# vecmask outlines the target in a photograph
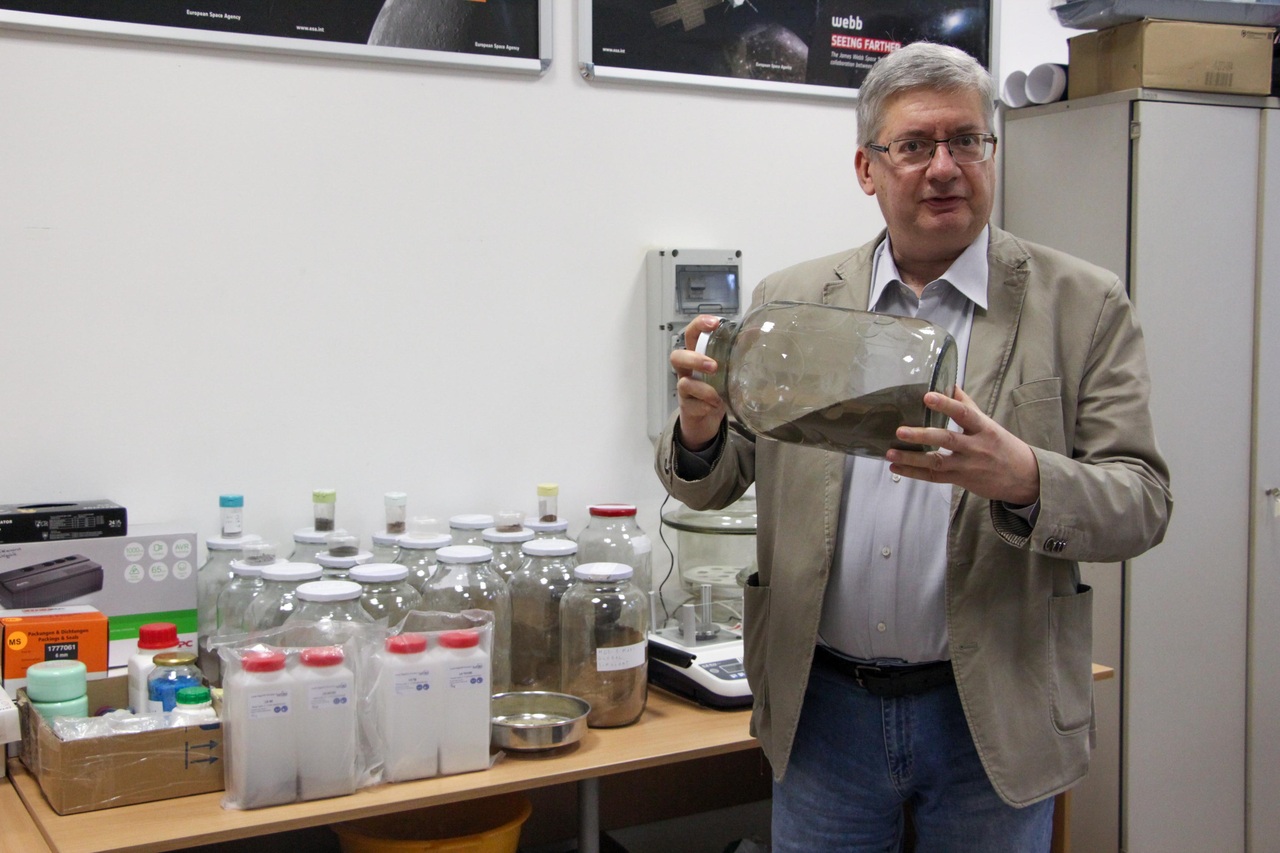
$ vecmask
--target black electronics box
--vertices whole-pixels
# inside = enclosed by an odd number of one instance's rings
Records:
[[[0,607],[11,609],[45,607],[103,589],[103,571],[101,565],[81,555],[70,555],[28,566],[0,573]]]
[[[0,505],[0,544],[67,540],[89,538],[123,536],[127,534],[127,510],[113,501],[102,499],[65,503],[46,503],[19,505]]]

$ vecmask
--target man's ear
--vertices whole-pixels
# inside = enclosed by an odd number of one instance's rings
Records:
[[[870,172],[870,158],[867,149],[860,146],[855,153],[855,170],[859,184],[867,195],[876,195],[876,186]]]

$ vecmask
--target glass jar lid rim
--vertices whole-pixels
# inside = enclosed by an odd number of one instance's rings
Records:
[[[460,514],[449,517],[449,526],[464,529],[482,529],[488,527],[493,526],[495,522],[494,516],[489,514]]]
[[[633,576],[634,570],[632,566],[622,563],[600,562],[582,564],[574,568],[575,577],[586,580],[603,581],[613,581],[629,579]]]
[[[613,503],[592,504],[588,508],[590,515],[598,517],[617,517],[634,516],[637,512],[637,508],[634,504]]]
[[[274,565],[263,567],[261,576],[264,580],[301,581],[321,577],[322,569],[319,564],[294,562],[283,562]]]
[[[578,544],[568,539],[550,538],[552,539],[535,539],[523,544],[522,551],[528,556],[568,556],[578,553]]]
[[[349,577],[355,581],[390,581],[407,579],[408,574],[408,567],[400,564],[384,563],[367,563],[350,568]]]
[[[473,563],[486,562],[492,560],[492,549],[483,546],[473,545],[452,545],[440,548],[436,553],[439,562],[452,564],[463,563]]]
[[[359,584],[351,581],[339,580],[318,580],[301,584],[297,589],[296,594],[297,598],[308,601],[327,602],[358,599],[361,593],[361,588]]]

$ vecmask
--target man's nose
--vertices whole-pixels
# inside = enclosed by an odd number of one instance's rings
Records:
[[[952,156],[949,147],[946,143],[941,142],[936,145],[935,150],[927,168],[928,176],[940,180],[948,180],[955,177],[961,170]]]

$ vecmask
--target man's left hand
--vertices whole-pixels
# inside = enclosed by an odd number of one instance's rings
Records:
[[[926,393],[924,403],[930,409],[945,415],[961,428],[961,432],[945,429],[902,426],[896,432],[896,437],[904,442],[940,448],[930,452],[891,450],[886,455],[892,473],[920,480],[957,485],[983,498],[1003,501],[1014,506],[1028,506],[1039,499],[1040,488],[1038,464],[1030,446],[983,413],[970,397],[957,385],[954,399],[936,392]]]

